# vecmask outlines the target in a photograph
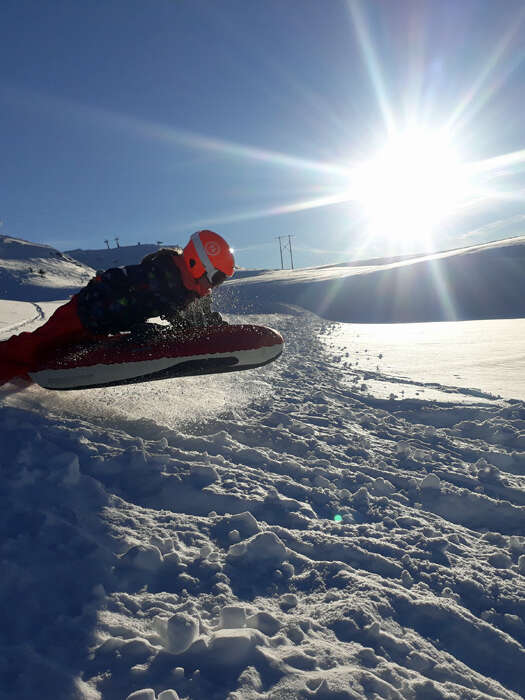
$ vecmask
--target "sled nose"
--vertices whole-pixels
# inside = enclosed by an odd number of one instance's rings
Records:
[[[259,338],[261,346],[266,346],[270,347],[276,345],[284,345],[284,340],[280,333],[273,329],[268,327],[261,327],[260,338]]]

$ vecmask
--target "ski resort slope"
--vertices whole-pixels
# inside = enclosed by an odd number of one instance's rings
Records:
[[[426,383],[408,350],[417,344],[406,328],[404,348],[385,327],[359,327],[327,320],[289,299],[279,310],[270,283],[255,296],[248,276],[245,283],[229,284],[220,302],[229,319],[273,325],[287,341],[279,361],[254,372],[156,382],[138,387],[59,393],[11,384],[0,389],[0,421],[2,485],[0,601],[5,618],[0,633],[0,698],[173,700],[408,699],[521,698],[525,692],[525,407],[522,395],[495,397],[482,372],[470,386],[467,369],[455,385],[435,360],[436,347],[465,323],[470,324],[472,365],[480,362],[477,346],[501,320],[462,322],[440,335],[434,323],[411,327],[428,338],[430,381]],[[1,337],[37,326],[53,309],[53,304],[0,302]],[[515,308],[509,308],[509,331],[517,336],[523,327]],[[240,316],[237,311],[252,298],[262,313]],[[515,357],[517,388],[522,365]],[[406,351],[406,372],[397,364]]]
[[[7,236],[0,235],[0,300],[34,301],[34,302],[64,299],[71,295],[80,287],[86,284],[95,273],[92,268],[49,246]]]
[[[240,312],[276,311],[284,304],[297,305],[330,320],[349,323],[401,323],[518,318],[525,318],[525,235],[514,238],[462,249],[393,261],[385,260],[359,262],[292,271],[275,271],[234,280],[218,293],[220,297],[235,303]]]

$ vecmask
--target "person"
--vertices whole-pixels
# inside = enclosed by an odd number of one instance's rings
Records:
[[[211,311],[211,290],[233,275],[234,269],[233,252],[223,237],[210,230],[203,230],[193,234],[185,248],[163,248],[145,257],[140,264],[114,268],[99,273],[64,305],[58,308],[45,324],[34,331],[18,334],[0,343],[0,384],[26,375],[58,347],[97,340],[108,335],[130,330],[152,318],[161,316],[182,332],[192,326],[223,322],[220,315]]]

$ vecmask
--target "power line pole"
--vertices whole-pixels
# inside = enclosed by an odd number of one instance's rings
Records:
[[[279,242],[280,252],[281,265],[281,269],[284,269],[283,258],[282,244],[281,239],[282,237],[280,236],[276,238]]]
[[[293,257],[292,248],[292,244],[291,239],[296,236],[290,235],[285,236],[278,236],[277,238],[279,241],[281,257],[281,269],[284,269],[283,258],[283,251],[288,249],[290,256],[291,269],[294,269]],[[286,239],[287,237],[288,241],[286,244],[286,242],[282,243],[282,239]]]

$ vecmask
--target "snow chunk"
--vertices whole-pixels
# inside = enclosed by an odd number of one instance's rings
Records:
[[[228,534],[228,538],[231,542],[235,543],[240,541],[241,537],[239,531],[234,529],[235,530],[231,530]]]
[[[510,556],[503,552],[498,552],[489,556],[489,561],[495,568],[502,569],[507,569],[511,567],[512,563]]]
[[[401,579],[403,586],[410,589],[414,582],[412,577],[409,571],[405,569],[405,570],[402,571],[401,575]]]
[[[214,528],[215,534],[221,537],[229,538],[229,533],[233,531],[237,531],[242,539],[248,538],[262,531],[257,520],[248,510],[239,514],[224,516]]]
[[[364,665],[371,667],[375,666],[380,662],[373,648],[368,647],[364,647],[360,649],[357,656]]]
[[[280,601],[280,606],[285,610],[293,608],[298,605],[298,599],[296,595],[291,593],[288,593],[281,596]]]
[[[521,555],[518,560],[518,568],[520,572],[520,573],[525,574],[525,555]]]
[[[199,552],[199,556],[202,560],[207,558],[212,554],[213,550],[211,546],[208,544],[206,544],[201,547]]]
[[[228,606],[224,606],[221,611],[220,624],[221,628],[226,629],[230,629],[243,628],[246,623],[246,609],[241,606],[230,605]]]
[[[331,481],[322,475],[320,474],[316,474],[313,480],[314,484],[316,487],[325,488],[329,488],[333,487],[333,485]]]
[[[154,534],[150,539],[150,544],[154,546],[158,547],[162,554],[170,553],[173,549],[173,539],[170,537],[161,537]]]
[[[433,473],[429,473],[420,483],[420,488],[423,490],[440,490],[441,486],[441,482],[438,476]]]
[[[169,648],[173,653],[180,654],[187,650],[193,643],[196,639],[199,633],[199,621],[195,618],[186,613],[180,612],[175,614],[168,619],[166,632]]]
[[[120,558],[121,565],[136,569],[152,572],[156,572],[162,566],[163,560],[160,550],[155,545],[148,545],[140,544],[132,547]]]
[[[175,690],[171,689],[167,689],[159,693],[157,700],[179,700],[179,696]]]
[[[511,552],[518,555],[525,554],[525,537],[519,536],[511,536],[509,541],[510,547]]]
[[[147,640],[138,637],[127,640],[120,646],[119,650],[122,658],[127,658],[131,660],[131,663],[140,663],[144,662],[155,653],[155,650]]]
[[[272,532],[264,532],[256,535],[244,542],[232,545],[229,550],[226,559],[228,563],[237,565],[240,559],[244,565],[248,566],[252,564],[261,564],[267,567],[277,567],[284,561],[288,554],[287,549],[284,544],[276,534]]]
[[[391,482],[387,480],[382,477],[377,477],[374,482],[372,488],[373,493],[378,496],[384,496],[388,497],[395,492],[395,487]]]
[[[154,689],[149,688],[145,689],[138,690],[133,692],[127,696],[126,700],[155,700],[155,694]]]
[[[254,615],[247,618],[246,623],[247,627],[257,629],[267,636],[274,636],[281,628],[281,624],[277,618],[266,612],[259,612]]]
[[[406,441],[402,441],[397,443],[395,447],[395,454],[401,457],[407,457],[411,456],[412,448],[410,444]]]
[[[300,644],[304,640],[305,636],[304,632],[298,624],[292,623],[287,630],[287,636],[292,642],[296,644]]]
[[[216,632],[211,638],[208,651],[208,657],[211,662],[225,666],[249,665],[250,659],[257,646],[266,646],[267,642],[265,636],[260,632],[254,629],[224,629]]]

